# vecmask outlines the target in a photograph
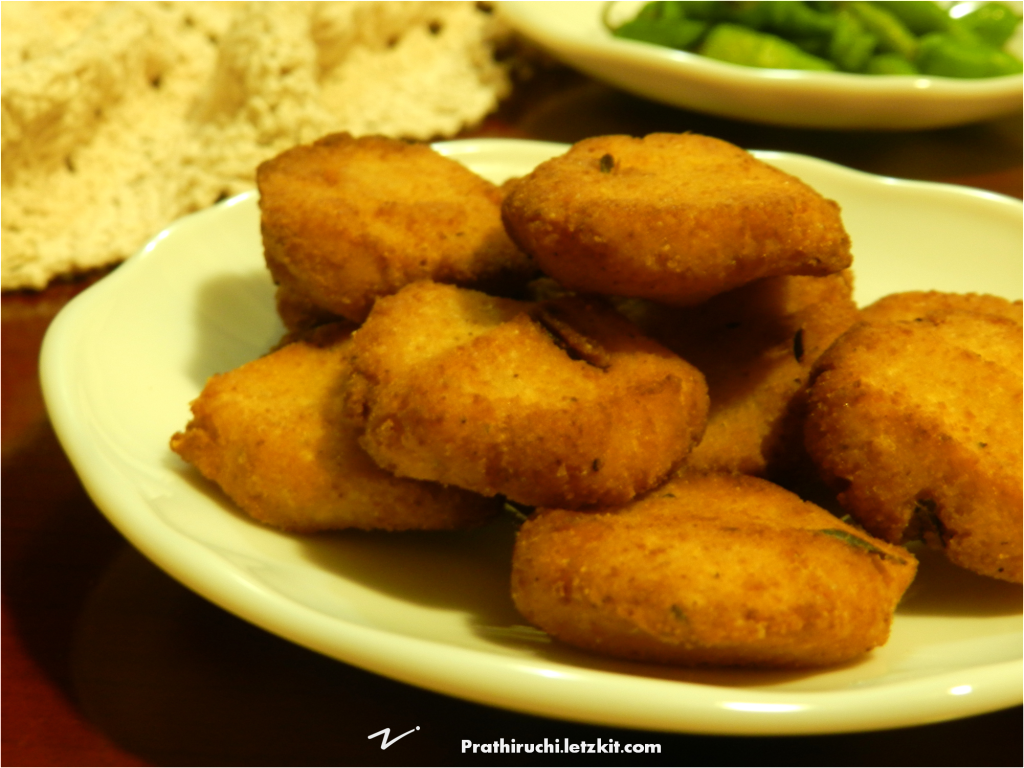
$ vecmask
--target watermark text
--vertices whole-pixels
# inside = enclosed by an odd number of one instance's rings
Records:
[[[542,742],[527,741],[523,742],[512,739],[507,741],[503,738],[493,742],[478,743],[465,738],[461,742],[461,753],[484,754],[661,754],[661,743],[624,743],[614,739],[603,740],[599,738],[592,742],[584,741],[574,741],[567,738],[550,740],[545,737]]]

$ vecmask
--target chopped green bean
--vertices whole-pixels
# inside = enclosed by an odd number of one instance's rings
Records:
[[[792,42],[806,52],[823,59],[829,59],[829,54],[828,50],[830,39],[826,37],[814,36],[812,37],[804,37],[794,38]]]
[[[865,74],[880,75],[915,75],[920,73],[916,66],[911,62],[898,54],[892,53],[883,53],[874,56],[869,59],[864,70]]]
[[[861,22],[867,31],[875,35],[879,41],[879,48],[884,51],[899,53],[909,60],[913,60],[916,55],[917,39],[901,20],[885,9],[867,2],[849,2],[842,5]]]
[[[652,43],[663,46],[682,50],[686,49],[699,40],[709,26],[707,22],[680,18],[669,23],[658,19],[645,19],[637,18],[625,23],[616,30],[616,35],[623,38]]]
[[[769,7],[772,3],[768,2],[749,2],[740,0],[736,2],[721,2],[719,6],[718,19],[741,25],[756,30],[760,30],[768,24],[771,11]]]
[[[673,21],[685,17],[684,3],[677,0],[669,0],[662,2],[647,2],[638,14],[636,18],[643,19]]]
[[[693,0],[683,3],[685,10],[685,14],[688,18],[705,21],[717,21],[721,19],[726,11],[728,4],[719,0]]]
[[[761,4],[767,8],[765,29],[788,39],[817,36],[827,36],[831,34],[837,22],[833,14],[819,12],[812,9],[805,3],[792,0],[778,0]]]
[[[831,70],[835,68],[832,63],[807,53],[794,44],[776,36],[752,30],[736,24],[721,23],[713,27],[697,51],[710,58],[732,63],[763,68],[811,70]]]
[[[842,70],[849,72],[859,72],[863,70],[878,46],[878,37],[864,30],[864,26],[854,14],[842,9],[836,16],[836,25],[828,45],[828,58]]]
[[[1010,39],[1021,21],[1021,17],[1014,13],[1012,9],[1000,3],[994,2],[989,2],[984,4],[957,20],[960,27],[972,33],[983,43],[1000,48]]]
[[[665,2],[650,2],[644,5],[636,16],[613,30],[614,34],[619,37],[652,43],[678,49],[687,49],[696,43],[707,29],[708,24],[688,17],[687,8],[691,3],[670,0]]]
[[[957,26],[956,22],[946,9],[933,2],[917,0],[890,0],[871,3],[895,16],[914,34],[919,36],[933,32],[948,32]]]
[[[923,74],[947,77],[980,78],[1021,72],[1021,61],[1001,49],[1022,19],[1000,2],[986,2],[958,19],[939,3],[914,0],[886,0],[825,2],[721,0],[647,2],[633,19],[615,27],[604,20],[613,35],[698,53],[727,62],[765,68],[829,70],[876,75]]]
[[[933,33],[922,37],[920,45],[920,54],[916,63],[922,74],[963,78],[983,78],[1022,73],[1022,62],[1006,52],[978,42],[972,43],[956,39],[942,33]]]

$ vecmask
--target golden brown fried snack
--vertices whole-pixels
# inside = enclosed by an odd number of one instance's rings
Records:
[[[500,222],[501,189],[427,146],[374,136],[355,139],[347,134],[333,134],[310,145],[296,147],[259,166],[256,177],[260,193],[261,225],[266,261],[275,281],[323,310],[358,322],[365,318],[376,297],[389,294],[411,281],[427,278],[442,282],[493,287],[519,282],[536,271],[535,265],[510,242]]]
[[[495,298],[470,290],[426,282],[410,285],[390,297],[380,299],[354,339],[354,375],[348,398],[353,415],[366,425],[361,444],[381,466],[399,475],[456,485],[486,495],[502,494],[525,505],[545,504],[572,507],[623,502],[661,482],[677,466],[700,437],[706,416],[707,396],[703,376],[690,365],[641,334],[633,325],[601,303],[569,298],[534,303]]]
[[[184,431],[173,435],[170,447],[221,487],[243,510],[258,521],[283,529],[302,532],[349,528],[395,530],[425,530],[466,528],[478,524],[499,510],[494,502],[474,494],[429,483],[396,478],[380,469],[358,446],[354,426],[343,417],[341,389],[349,375],[350,332],[342,324],[319,327],[307,337],[230,372],[212,377],[192,406],[193,418]]]
[[[646,333],[694,365],[706,376],[710,400],[708,423],[703,439],[687,459],[683,469],[737,472],[765,476],[794,471],[803,455],[804,396],[811,367],[820,354],[857,319],[857,309],[852,297],[852,275],[848,271],[827,277],[789,276],[763,279],[718,296],[692,308],[677,308],[636,299],[618,302],[616,306]]]
[[[685,473],[623,508],[583,512],[547,509],[536,511],[519,530],[513,557],[512,595],[517,608],[531,622],[564,642],[611,656],[673,664],[808,667],[835,664],[853,659],[886,642],[894,610],[916,571],[916,559],[904,549],[873,538],[781,488],[758,478],[738,475]]]
[[[911,291],[887,295],[861,310],[860,321],[875,323],[916,320],[938,313],[951,311],[970,312],[1000,316],[1022,324],[1022,300],[1012,302],[1004,298],[987,294],[965,294],[934,291]]]
[[[543,271],[569,288],[584,292],[647,298],[669,304],[692,305],[761,277],[795,274],[820,276],[840,271],[851,264],[850,243],[836,203],[826,199],[799,180],[760,161],[737,147],[717,139],[691,134],[653,134],[641,139],[624,136],[597,137],[578,142],[564,155],[547,161],[513,186],[501,209],[507,230],[519,246],[534,257]]]
[[[939,312],[915,320],[858,324],[841,337],[820,359],[812,376],[805,436],[807,448],[826,480],[838,491],[841,504],[870,532],[893,543],[920,538],[944,549],[951,562],[981,574],[1018,583],[1022,580],[1022,334],[1021,324],[1004,317],[968,312]]]

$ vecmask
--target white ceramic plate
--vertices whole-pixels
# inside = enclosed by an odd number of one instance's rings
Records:
[[[270,631],[330,656],[406,682],[467,699],[536,714],[601,724],[671,731],[743,734],[823,733],[894,727],[961,717],[1021,702],[1021,592],[1018,587],[973,576],[930,557],[899,611],[889,644],[855,664],[819,672],[789,673],[671,669],[603,659],[554,644],[544,634],[522,625],[507,594],[512,529],[507,520],[460,534],[381,534],[350,532],[307,537],[282,534],[253,523],[168,449],[169,436],[188,422],[189,406],[209,375],[235,367],[265,352],[283,333],[273,309],[273,288],[264,267],[255,194],[245,194],[188,217],[161,233],[136,256],[70,303],[52,324],[42,351],[42,379],[48,409],[61,441],[95,503],[138,549],[178,580],[222,607]],[[825,194],[840,201],[855,245],[859,297],[863,302],[900,289],[925,288],[1017,294],[1021,287],[1021,203],[964,188],[882,179],[802,156],[759,152],[760,157],[807,180]],[[495,181],[526,172],[540,161],[565,150],[563,145],[504,140],[472,140],[437,145],[439,150]]]
[[[605,2],[500,2],[499,12],[516,30],[564,62],[592,76],[631,93],[672,105],[731,118],[796,127],[844,129],[923,129],[965,124],[1019,111],[1024,97],[1024,76],[1017,75],[975,80],[910,76],[876,77],[843,73],[756,69],[708,59],[698,55],[651,44],[612,37],[601,21]],[[1021,56],[1021,29],[1007,48]],[[1021,2],[1014,3],[1019,14]]]

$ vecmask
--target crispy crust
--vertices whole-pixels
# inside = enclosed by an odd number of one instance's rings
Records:
[[[835,664],[853,659],[886,641],[897,602],[914,577],[917,562],[907,550],[876,540],[768,481],[745,476],[688,474],[677,478],[625,507],[587,512],[540,509],[519,530],[513,558],[512,595],[517,608],[530,621],[562,641],[608,655],[661,663],[801,667]]]
[[[710,399],[709,421],[702,440],[686,460],[685,468],[706,471],[732,471],[771,477],[795,472],[803,450],[802,424],[804,413],[806,385],[812,366],[823,351],[859,317],[852,295],[852,275],[848,272],[820,278],[797,276],[766,278],[715,297],[694,308],[675,308],[640,300],[619,301],[617,306],[651,336],[698,368],[707,380]]]
[[[572,507],[623,502],[661,482],[677,466],[700,437],[706,417],[707,397],[703,376],[690,365],[641,334],[631,323],[600,303],[570,297],[535,303],[493,298],[477,292],[433,283],[416,283],[380,301],[354,338],[354,378],[349,393],[349,410],[366,428],[360,443],[380,465],[397,474],[455,485],[487,495],[502,494],[525,505],[554,504]]]
[[[917,320],[939,313],[954,311],[961,312],[973,312],[998,316],[1012,320],[1018,324],[1022,324],[1022,310],[1024,306],[1021,300],[1012,302],[999,296],[969,293],[965,294],[934,291],[910,291],[887,295],[861,310],[859,321],[876,323]]]
[[[533,263],[511,243],[500,222],[501,190],[454,161],[425,146],[376,136],[354,138],[347,134],[333,134],[308,145],[293,148],[260,165],[256,174],[260,195],[261,225],[266,261],[275,281],[320,309],[358,322],[363,320],[377,297],[389,294],[411,281],[428,278],[442,282],[497,287],[519,282],[537,271]]]
[[[755,159],[748,153],[726,142],[693,134],[652,134],[643,139],[620,136],[597,137],[578,142],[564,155],[545,162],[513,186],[501,209],[506,228],[519,247],[534,257],[544,272],[568,287],[584,292],[647,298],[675,305],[691,305],[762,277],[793,274],[822,276],[843,270],[851,264],[850,242],[835,202],[826,199],[798,179]]]
[[[282,529],[303,532],[349,528],[395,530],[426,530],[467,528],[482,522],[498,510],[493,501],[460,490],[391,476],[373,463],[358,446],[354,426],[343,417],[341,389],[349,374],[350,331],[343,325],[327,325],[304,338],[230,372],[212,377],[192,406],[193,417],[184,431],[173,435],[170,447],[221,487],[243,510],[258,521]]]
[[[296,292],[293,285],[279,285],[275,293],[275,304],[278,315],[287,330],[292,333],[301,333],[309,331],[319,326],[337,322],[350,322],[341,317],[316,306],[304,295]]]
[[[981,574],[1018,583],[1022,580],[1022,340],[1020,323],[1005,317],[969,312],[936,312],[913,320],[857,324],[821,357],[813,375],[805,435],[807,448],[826,480],[839,492],[840,503],[872,533],[894,543],[920,537],[944,550],[952,562]]]

